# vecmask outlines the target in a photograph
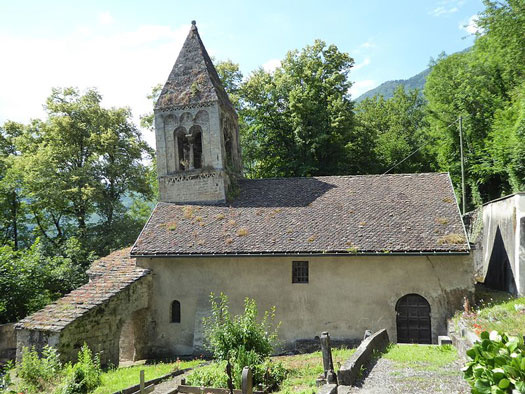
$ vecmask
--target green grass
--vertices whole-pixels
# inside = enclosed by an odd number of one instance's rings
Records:
[[[525,332],[525,297],[507,300],[496,304],[488,304],[483,306],[474,313],[463,318],[478,334],[482,331],[490,331],[494,330],[501,331],[514,335],[523,335]]]
[[[469,313],[463,312],[457,312],[453,319],[457,327],[460,320],[467,324],[478,335],[483,331],[491,331],[493,330],[505,332],[512,335],[516,335],[520,336],[525,334],[525,297],[517,298],[506,292],[498,291],[489,289],[481,285],[477,285],[475,294],[476,304]]]
[[[457,353],[455,348],[450,345],[437,346],[433,345],[409,345],[391,344],[385,353],[382,357],[394,361],[396,367],[403,368],[421,369],[430,370],[438,370],[453,362],[457,359]]]
[[[139,378],[140,370],[145,370],[145,380],[151,380],[179,369],[183,369],[196,366],[203,362],[202,360],[194,360],[192,361],[179,361],[172,363],[159,363],[148,365],[140,365],[131,367],[112,369],[105,372],[101,375],[102,384],[94,392],[94,394],[110,394],[139,383]]]
[[[321,351],[307,354],[291,356],[286,356],[274,357],[273,360],[282,362],[286,369],[289,371],[288,376],[282,384],[280,389],[276,394],[315,394],[317,390],[315,382],[318,376],[323,373],[323,365]],[[332,353],[334,365],[336,371],[356,349],[343,349],[333,349]]]

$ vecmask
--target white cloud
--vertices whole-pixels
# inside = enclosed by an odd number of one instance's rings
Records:
[[[278,59],[270,59],[262,65],[262,66],[265,71],[270,73],[274,71],[278,68],[281,67],[281,61]]]
[[[99,14],[98,19],[99,23],[103,25],[109,25],[113,23],[114,21],[114,19],[111,14],[107,11]]]
[[[435,8],[429,13],[432,15],[438,17],[443,15],[447,15],[455,13],[460,10],[458,9],[460,8],[453,6],[455,7],[447,7],[449,8],[441,6]]]
[[[367,41],[360,45],[361,48],[373,48],[377,46],[372,42],[370,41]]]
[[[478,17],[480,17],[476,14],[472,16],[466,21],[462,21],[459,25],[459,28],[465,31],[470,34],[473,34],[480,33],[482,29],[477,25]]]
[[[376,80],[372,80],[368,79],[370,80],[363,80],[355,82],[354,83],[350,89],[350,93],[352,97],[354,99],[358,97],[362,94],[371,89],[375,88],[378,84]]]
[[[437,2],[437,7],[430,11],[429,14],[437,17],[449,15],[453,14],[459,11],[460,8],[465,4],[465,0],[441,0]]]
[[[365,57],[365,59],[360,63],[354,65],[353,67],[353,71],[359,70],[360,69],[370,64],[371,62],[371,58],[369,57]]]
[[[76,86],[83,90],[95,86],[104,97],[103,106],[131,107],[136,123],[141,115],[151,111],[151,103],[146,97],[153,86],[166,80],[189,29],[190,25],[183,25],[176,29],[159,25],[143,25],[132,31],[105,34],[85,26],[76,29],[71,35],[56,39],[49,39],[40,37],[26,38],[0,34],[0,46],[7,61],[0,62],[0,124],[9,119],[26,123],[32,118],[40,118],[45,116],[42,106],[53,87]],[[145,137],[153,146],[154,137],[151,133],[145,133]]]

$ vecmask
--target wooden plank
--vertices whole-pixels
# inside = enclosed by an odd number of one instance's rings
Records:
[[[154,385],[164,380],[183,374],[192,370],[194,368],[187,368],[175,371],[156,378],[150,380],[145,382],[146,387],[151,384]],[[140,389],[140,384],[135,385],[114,393],[112,394],[133,394]],[[203,366],[209,364],[206,363],[198,367]]]
[[[229,394],[229,390],[222,388],[212,388],[202,387],[183,385],[179,385],[177,389],[178,393],[199,394]],[[235,389],[233,394],[242,394],[242,390]],[[253,391],[253,394],[264,394],[264,392],[260,391]]]
[[[150,385],[142,389],[139,389],[139,390],[132,393],[130,394],[147,394],[153,392],[155,388],[155,385]]]

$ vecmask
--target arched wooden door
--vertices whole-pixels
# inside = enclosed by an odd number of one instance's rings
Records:
[[[431,344],[431,329],[430,306],[425,298],[417,294],[409,294],[404,296],[397,301],[396,310],[397,343],[410,343]]]

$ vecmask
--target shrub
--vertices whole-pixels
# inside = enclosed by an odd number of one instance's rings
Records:
[[[197,386],[202,387],[222,387],[226,388],[228,379],[226,372],[226,360],[221,362],[217,362],[201,368],[198,368],[193,371],[187,376],[186,380],[189,385]]]
[[[217,299],[212,293],[210,299],[212,313],[210,317],[204,319],[206,346],[219,362],[213,367],[208,367],[192,373],[188,378],[188,382],[201,386],[227,387],[226,364],[230,363],[232,367],[232,379],[235,387],[240,388],[241,384],[242,369],[247,366],[252,370],[254,385],[258,385],[265,390],[276,386],[284,379],[286,372],[285,368],[280,364],[272,364],[269,358],[277,341],[277,333],[278,327],[274,327],[275,308],[265,312],[261,321],[258,323],[258,310],[255,300],[246,297],[244,305],[244,314],[232,316],[229,310],[228,297],[222,293]]]
[[[277,340],[277,327],[273,329],[273,322],[275,315],[275,306],[270,311],[266,311],[261,322],[257,322],[258,312],[255,300],[248,298],[245,299],[244,312],[242,315],[232,316],[229,311],[228,297],[221,293],[217,300],[212,292],[210,297],[210,301],[212,308],[212,316],[204,319],[205,336],[207,341],[206,345],[216,359],[221,360],[227,360],[242,348],[248,352],[253,350],[255,353],[263,358],[272,354],[273,346]]]
[[[85,394],[93,390],[101,384],[101,374],[100,363],[98,355],[92,356],[92,352],[85,342],[78,354],[78,362],[73,366],[70,365],[66,373],[66,378],[61,390],[61,394]]]
[[[17,376],[21,379],[28,391],[43,391],[46,386],[58,379],[62,368],[56,349],[46,345],[43,349],[41,358],[33,346],[31,349],[24,347],[22,351],[22,358],[16,369]]]
[[[494,331],[489,334],[486,330],[480,334],[481,342],[476,344],[466,352],[470,360],[463,369],[465,378],[470,384],[472,388],[472,393],[477,394],[497,394],[510,393],[516,390],[521,393],[525,393],[525,347],[522,337],[516,337]]]

